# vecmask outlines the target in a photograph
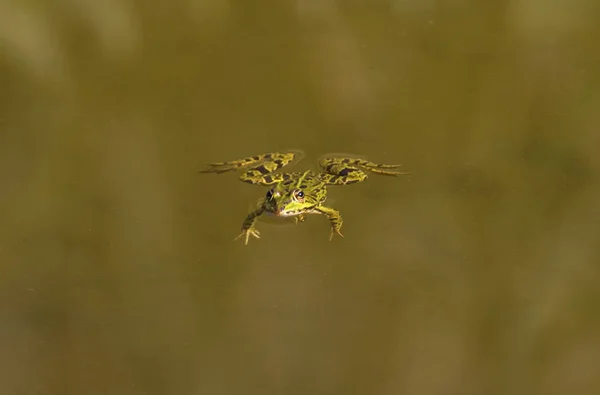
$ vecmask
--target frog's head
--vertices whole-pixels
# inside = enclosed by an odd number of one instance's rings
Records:
[[[277,216],[288,217],[299,215],[309,211],[319,204],[315,190],[308,188],[303,189],[299,188],[288,188],[280,184],[267,191],[263,205],[263,208],[268,212]]]

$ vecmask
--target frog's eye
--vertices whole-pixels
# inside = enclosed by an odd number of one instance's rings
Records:
[[[295,199],[301,202],[305,201],[304,200],[304,197],[305,195],[303,191],[299,190],[298,190],[294,192],[294,195]]]
[[[304,196],[304,192],[302,191],[298,191],[297,194],[296,194],[298,198],[303,198]]]
[[[268,190],[266,194],[266,198],[267,200],[271,200],[273,196],[273,192],[272,190]]]

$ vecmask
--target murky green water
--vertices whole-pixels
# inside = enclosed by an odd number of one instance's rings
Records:
[[[283,1],[266,4],[226,0],[194,1],[16,2],[1,0],[0,15],[0,394],[23,394],[590,394],[600,391],[600,236],[600,159],[599,9],[594,1],[547,3],[536,1]],[[330,241],[326,218],[313,216],[300,226],[260,223],[261,238],[245,246],[234,238],[250,206],[265,190],[238,182],[234,174],[199,175],[201,164],[288,148],[302,149],[307,155],[295,168],[309,168],[325,152],[350,152],[384,163],[403,163],[411,178],[372,177],[365,183],[331,190],[329,202],[343,213],[345,238]]]

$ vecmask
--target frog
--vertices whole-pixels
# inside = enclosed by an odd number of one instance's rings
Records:
[[[296,223],[304,222],[308,214],[321,214],[326,216],[330,224],[330,242],[335,235],[344,237],[341,231],[343,220],[339,211],[324,204],[327,198],[327,186],[343,186],[363,182],[368,178],[368,173],[387,176],[411,175],[411,172],[401,172],[397,170],[401,165],[378,164],[362,158],[349,156],[325,155],[318,162],[318,170],[309,170],[293,172],[283,172],[282,168],[298,161],[303,153],[299,151],[285,151],[264,153],[230,161],[208,163],[200,173],[214,173],[218,174],[234,171],[242,171],[238,178],[243,182],[255,185],[269,187],[265,195],[257,201],[255,208],[247,215],[241,226],[241,233],[233,240],[242,239],[247,246],[250,237],[260,239],[260,233],[256,228],[256,221],[264,214],[287,218],[292,217]]]

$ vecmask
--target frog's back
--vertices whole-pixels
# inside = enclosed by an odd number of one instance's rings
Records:
[[[297,190],[295,189],[303,190],[307,195],[315,197],[320,200],[322,194],[327,189],[321,177],[321,173],[310,170],[302,172],[292,172],[283,174],[283,180],[278,187],[284,190]]]

